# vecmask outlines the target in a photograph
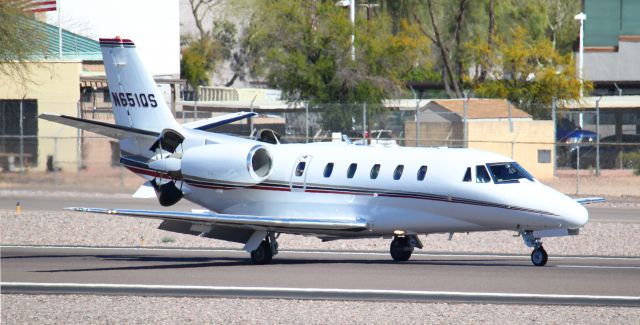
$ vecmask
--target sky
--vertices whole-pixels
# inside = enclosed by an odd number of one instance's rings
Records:
[[[177,76],[180,72],[180,19],[181,5],[179,0],[57,0],[60,7],[60,18],[63,28],[78,34],[95,39],[119,36],[130,39],[135,43],[143,62],[145,62],[149,71],[154,75],[170,75]],[[47,22],[54,25],[58,26],[58,12],[47,12]]]

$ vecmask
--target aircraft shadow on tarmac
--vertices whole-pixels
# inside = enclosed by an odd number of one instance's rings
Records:
[[[40,270],[32,272],[45,273],[72,272],[108,271],[131,270],[178,269],[246,266],[261,267],[295,265],[323,264],[327,265],[340,264],[383,265],[416,266],[422,265],[427,266],[449,266],[472,267],[494,267],[498,266],[509,267],[521,267],[532,268],[530,264],[517,264],[513,260],[495,259],[462,259],[452,260],[448,259],[414,260],[400,263],[389,260],[338,259],[302,259],[286,258],[274,259],[272,263],[267,265],[252,265],[249,258],[219,257],[180,257],[137,255],[89,255],[82,255],[58,256],[54,255],[42,256],[15,256],[3,258],[63,258],[90,258],[105,261],[124,262],[133,262],[139,265],[123,266],[111,266],[87,268],[73,268],[50,270]],[[143,264],[155,263],[149,266]],[[159,262],[168,264],[154,264]]]

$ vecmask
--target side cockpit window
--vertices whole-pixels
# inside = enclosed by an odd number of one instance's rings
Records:
[[[483,165],[479,165],[477,166],[476,167],[476,183],[487,183],[491,182],[491,179],[489,174],[485,166]]]
[[[521,166],[515,162],[508,162],[506,163],[492,163],[487,165],[495,183],[497,184],[504,183],[519,183],[521,179],[526,179],[533,182],[533,177]]]
[[[471,182],[472,177],[471,174],[471,169],[469,166],[466,170],[465,174],[463,178],[463,182]]]

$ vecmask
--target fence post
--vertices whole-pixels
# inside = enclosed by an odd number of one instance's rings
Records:
[[[253,135],[254,127],[253,116],[249,118],[249,136],[251,136]],[[250,103],[250,112],[253,113],[254,111],[253,105],[257,97],[257,96],[256,94]]]
[[[77,168],[77,172],[81,172],[80,171],[82,167],[82,154],[81,149],[82,151],[81,134],[81,129],[77,128],[76,131],[77,138],[76,141],[76,152]],[[82,114],[81,101],[78,101],[77,106],[77,110],[78,118],[82,118]]]
[[[419,101],[416,94],[416,147],[419,147],[419,132],[420,120]]]
[[[509,129],[510,133],[512,133],[514,132],[513,128],[512,113],[512,106],[510,102],[509,101],[507,102],[508,106],[508,111]]]
[[[23,119],[23,100],[20,100],[19,107],[20,111],[19,112],[20,116],[19,117],[20,141],[20,174],[24,174],[24,140]]]
[[[599,107],[601,106],[599,104],[602,97],[601,95],[596,101],[596,176],[600,176],[600,128],[599,130],[600,122],[600,111]]]
[[[578,144],[577,148],[576,167],[576,195],[579,195],[580,173],[580,144]]]
[[[362,132],[363,140],[363,144],[366,145],[367,145],[367,139],[366,134],[367,130],[366,126],[367,114],[367,108],[366,103],[367,102],[363,103],[363,134]]]
[[[468,99],[467,94],[465,91],[465,99],[463,103],[463,148],[468,148],[468,118],[467,120],[468,114],[468,109],[469,97]]]
[[[514,143],[516,141],[512,139],[511,144],[511,159],[514,159]]]
[[[553,137],[552,135],[553,143],[553,150],[552,154],[553,160],[553,176],[556,177],[557,175],[556,170],[557,172],[557,152],[558,140],[556,136],[557,132],[557,122],[556,118],[557,102],[555,98],[553,98],[552,101],[552,113],[551,120],[552,118],[553,128]]]
[[[197,107],[199,96],[199,86],[196,86],[195,89],[194,93],[195,97],[194,105],[193,120],[196,121],[197,119]]]
[[[308,102],[305,102],[305,143],[308,143],[309,141],[309,111]]]

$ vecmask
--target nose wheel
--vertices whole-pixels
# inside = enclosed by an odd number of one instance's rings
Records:
[[[541,246],[539,246],[532,251],[531,255],[531,259],[532,263],[536,266],[545,266],[548,260],[548,255],[544,248]]]

